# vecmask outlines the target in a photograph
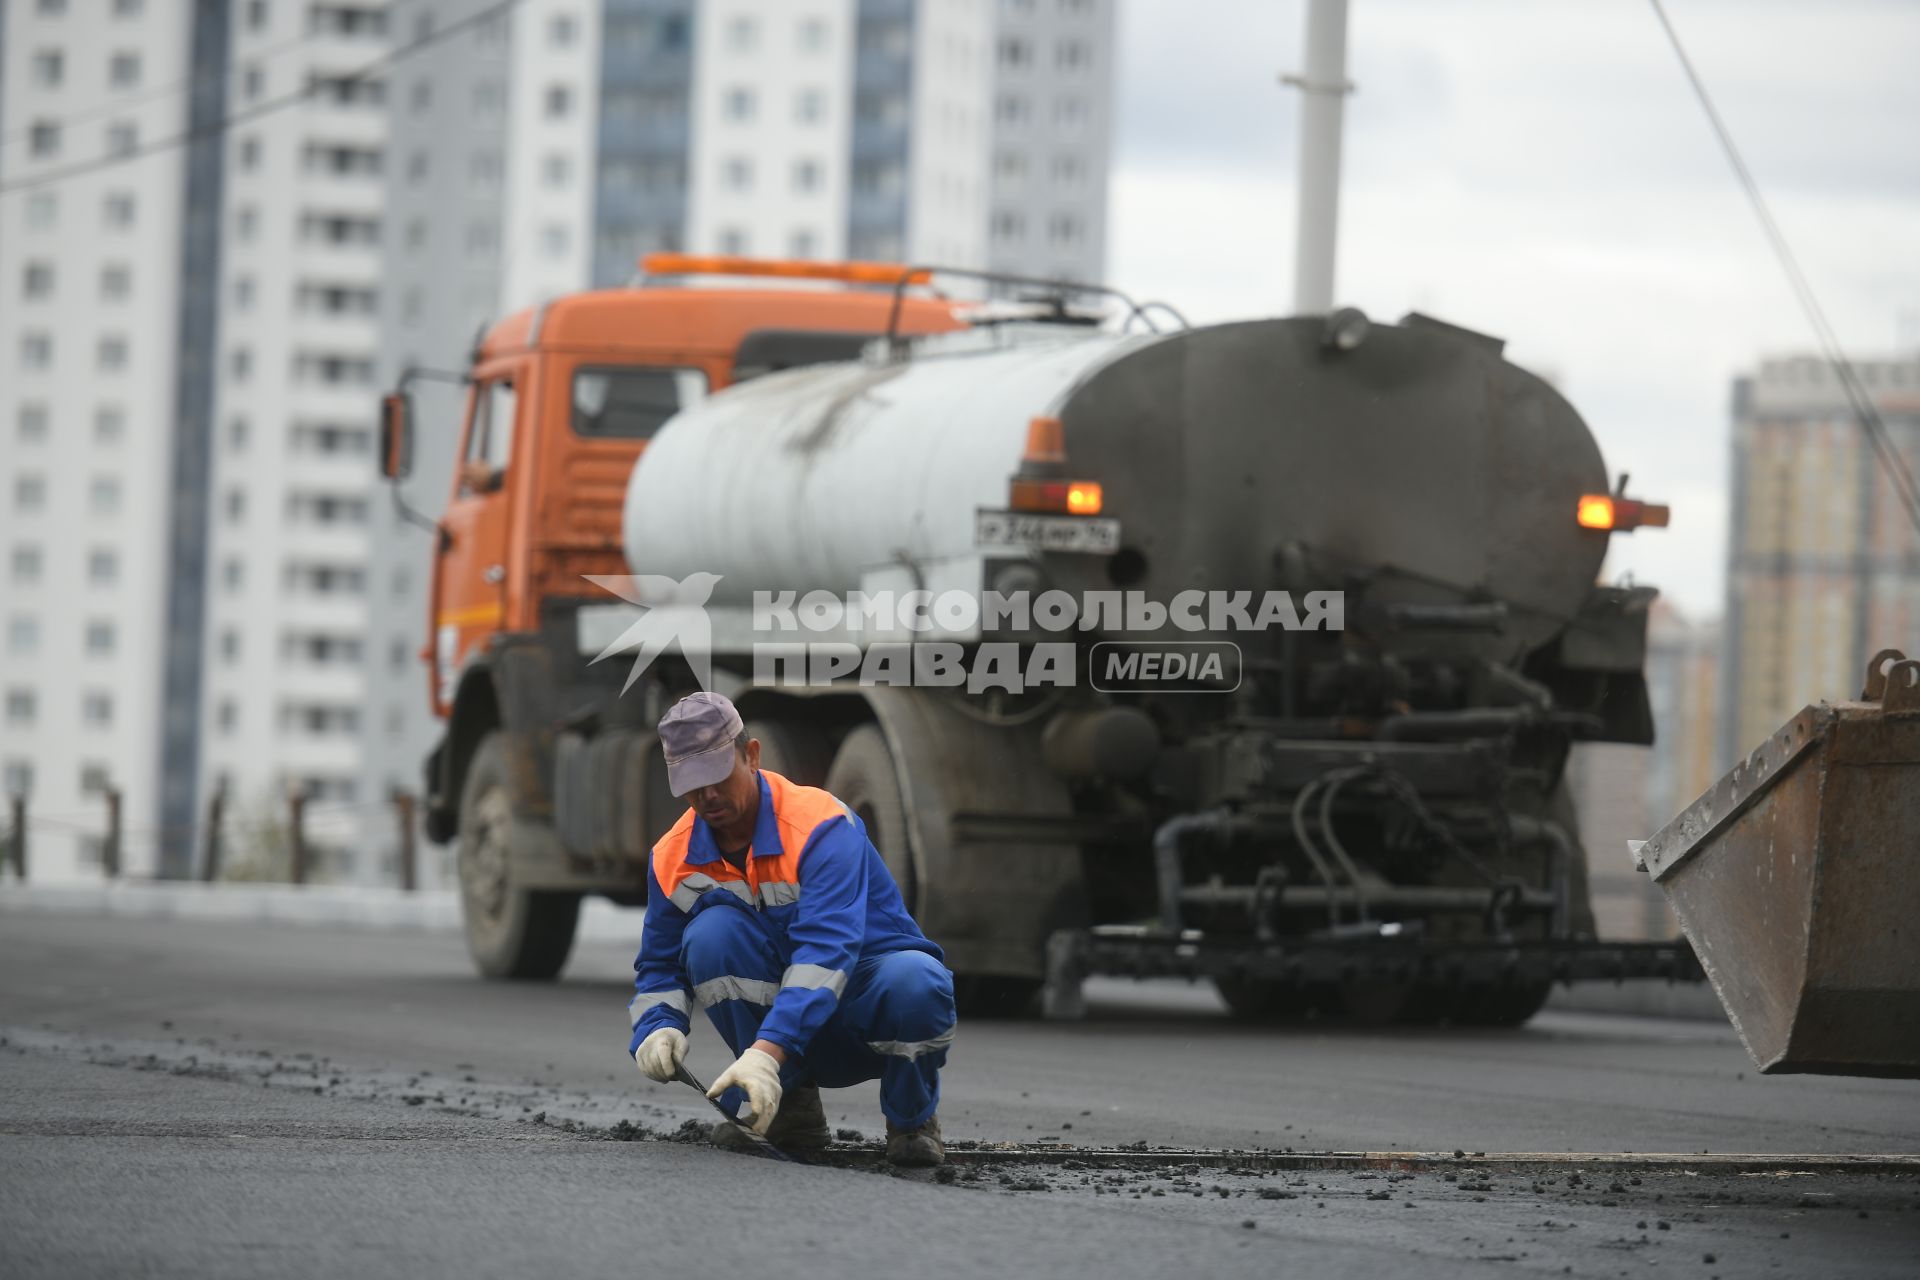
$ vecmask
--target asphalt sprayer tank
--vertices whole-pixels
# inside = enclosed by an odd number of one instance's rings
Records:
[[[679,415],[652,442],[632,474],[625,511],[626,554],[636,573],[723,575],[715,599],[745,601],[754,590],[854,590],[873,568],[974,554],[976,509],[1003,507],[1036,414],[1063,421],[1068,472],[1104,486],[1104,513],[1121,520],[1123,547],[1117,556],[1047,556],[1049,583],[1076,592],[1126,587],[1163,601],[1189,588],[1258,591],[1277,584],[1288,548],[1309,566],[1297,587],[1336,586],[1349,575],[1371,576],[1369,600],[1380,607],[1459,604],[1459,583],[1508,608],[1501,627],[1461,640],[1507,662],[1540,645],[1581,604],[1597,574],[1607,541],[1570,519],[1579,495],[1608,490],[1601,454],[1577,413],[1549,384],[1500,358],[1498,342],[1415,316],[1400,326],[1374,325],[1357,347],[1341,349],[1318,318],[1260,321],[1133,338],[1079,330],[937,339],[911,360],[817,367],[750,382]]]

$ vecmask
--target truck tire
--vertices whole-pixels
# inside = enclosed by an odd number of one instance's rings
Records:
[[[904,802],[894,761],[879,727],[866,724],[853,730],[844,740],[826,776],[826,789],[858,816],[898,886],[909,913],[918,916],[919,880],[910,849]]]
[[[580,895],[571,893],[538,892],[514,886],[510,836],[516,817],[508,785],[503,737],[497,730],[483,739],[470,764],[461,795],[459,838],[456,855],[464,931],[469,952],[479,972],[489,979],[551,980],[561,971],[569,955],[578,920]]]
[[[744,727],[747,737],[761,741],[761,766],[799,784],[814,787],[826,787],[834,755],[831,742],[826,735],[794,721],[756,718],[745,721]]]

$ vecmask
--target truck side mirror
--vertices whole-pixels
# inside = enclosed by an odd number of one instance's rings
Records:
[[[405,479],[411,473],[413,457],[412,414],[411,396],[405,392],[393,392],[382,397],[381,408],[380,459],[382,475],[391,480]]]

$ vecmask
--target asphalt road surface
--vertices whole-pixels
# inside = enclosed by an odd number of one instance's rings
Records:
[[[872,1086],[826,1094],[843,1167],[803,1168],[722,1153],[693,1141],[712,1115],[689,1089],[646,1082],[625,1056],[629,954],[583,947],[557,986],[490,984],[473,979],[458,938],[223,924],[0,915],[0,1274],[252,1276],[799,1275],[1452,1275],[1913,1276],[1920,1267],[1920,1175],[1885,1160],[1854,1171],[1727,1162],[1728,1153],[1891,1155],[1920,1152],[1920,1083],[1758,1076],[1725,1025],[1549,1013],[1519,1032],[1263,1030],[1235,1026],[1203,988],[1095,984],[1086,1023],[965,1023],[945,1077],[942,1123],[960,1159],[946,1171],[896,1176],[874,1166],[881,1120]],[[1463,1152],[1468,1159],[1402,1166],[1307,1159],[1324,1151]],[[692,1065],[710,1078],[728,1057],[704,1025],[694,1035]],[[1587,1153],[1686,1153],[1693,1165],[1596,1162]],[[1563,1163],[1475,1160],[1474,1153],[1580,1153]],[[1163,1158],[1156,1148],[1278,1153]],[[1149,1148],[1111,1159],[1045,1148]]]

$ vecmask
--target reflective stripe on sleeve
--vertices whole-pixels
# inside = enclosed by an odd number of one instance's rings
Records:
[[[750,906],[754,903],[753,893],[744,880],[718,881],[702,873],[692,873],[685,877],[670,895],[671,901],[683,911],[690,911],[693,905],[702,894],[717,889],[725,889]]]
[[[724,1000],[738,1000],[769,1007],[773,1004],[779,989],[778,985],[769,981],[750,979],[729,975],[723,975],[698,984],[694,989],[694,1000],[702,1010]]]
[[[884,1041],[878,1042],[869,1042],[869,1046],[877,1053],[914,1060],[923,1055],[947,1048],[955,1038],[957,1026],[948,1029],[932,1039],[915,1042]]]
[[[764,907],[773,907],[791,905],[798,902],[800,895],[800,886],[791,882],[771,882],[760,885],[758,893],[760,905]]]
[[[635,1026],[648,1011],[657,1006],[664,1004],[685,1016],[689,1013],[688,997],[683,990],[675,989],[670,991],[638,993],[629,1004],[630,1025]]]
[[[836,970],[813,964],[794,964],[786,970],[781,984],[782,988],[826,989],[838,999],[843,992],[849,977],[844,970]]]

